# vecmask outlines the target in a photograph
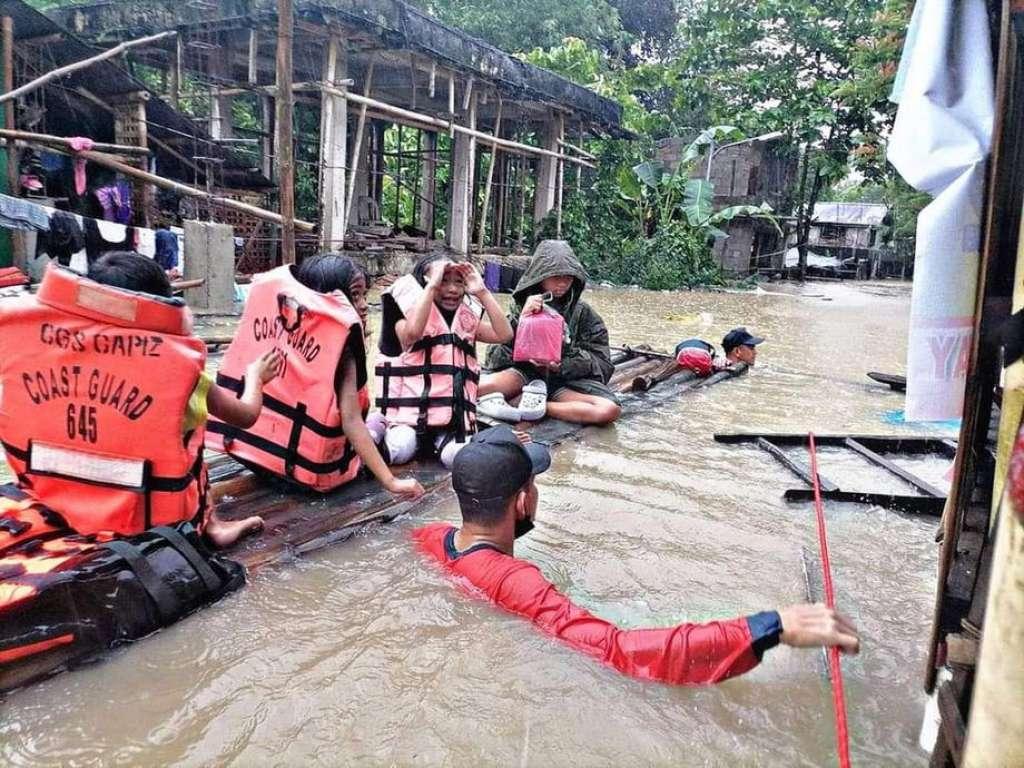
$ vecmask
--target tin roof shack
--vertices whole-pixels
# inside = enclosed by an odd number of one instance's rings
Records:
[[[764,139],[754,139],[715,150],[712,157],[710,179],[714,187],[713,204],[715,210],[737,205],[759,205],[766,201],[779,216],[789,210],[791,189],[797,172],[797,158],[780,136]],[[765,220],[749,217],[737,217],[722,227],[729,237],[716,240],[713,246],[713,255],[724,270],[734,275],[744,276],[761,268],[769,269],[777,260],[780,269],[784,241],[775,226]],[[675,169],[689,142],[674,136],[659,142],[656,157],[670,169]],[[691,170],[691,178],[706,178],[708,167],[707,152]]]
[[[816,203],[808,238],[808,249],[818,254],[837,259],[842,266],[842,273],[865,279],[900,273],[893,249],[888,246],[887,237],[892,225],[892,218],[889,208],[885,204],[833,202]]]
[[[398,0],[295,0],[292,48],[295,112],[296,203],[299,215],[318,223],[317,231],[299,249],[343,249],[363,252],[377,271],[401,271],[406,256],[444,246],[432,240],[440,236],[454,253],[522,246],[538,220],[560,209],[565,179],[593,166],[592,156],[577,145],[588,136],[623,136],[620,106],[557,75],[525,63]],[[167,83],[168,98],[208,123],[211,135],[223,141],[238,137],[258,140],[258,165],[280,183],[279,152],[283,127],[276,124],[277,3],[272,0],[132,0],[53,9],[53,16],[96,44],[103,46],[173,28],[180,35],[135,57]]]

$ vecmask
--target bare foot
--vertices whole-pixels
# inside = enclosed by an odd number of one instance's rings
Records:
[[[235,521],[227,521],[220,519],[214,512],[209,518],[205,527],[205,534],[219,550],[229,547],[245,536],[262,531],[264,524],[263,519],[258,515]]]

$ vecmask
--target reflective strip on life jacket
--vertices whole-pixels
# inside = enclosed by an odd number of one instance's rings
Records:
[[[185,413],[205,364],[206,344],[191,335],[191,315],[184,302],[111,288],[50,265],[36,294],[0,302],[0,434],[7,460],[23,488],[34,500],[59,513],[77,533],[89,534],[106,531],[129,536],[155,525],[191,520],[202,514],[202,427],[184,433]]]
[[[337,370],[347,345],[356,358],[357,378],[365,377],[365,355],[362,343],[362,329],[357,312],[343,295],[322,294],[297,282],[290,267],[284,266],[255,278],[235,336],[218,373],[217,383],[239,395],[244,391],[244,374],[248,365],[270,349],[279,348],[286,360],[282,373],[264,386],[262,411],[256,423],[247,429],[235,428],[211,417],[208,427],[207,444],[242,461],[319,491],[328,491],[352,480],[362,464],[345,435],[335,389]],[[367,400],[365,381],[357,381],[361,404]]]
[[[376,403],[389,423],[413,426],[422,436],[431,428],[449,428],[460,441],[475,431],[477,388],[481,371],[476,358],[475,342],[482,312],[464,300],[456,311],[450,327],[436,305],[432,306],[421,338],[398,356],[380,355],[375,369],[377,398]],[[409,316],[423,292],[423,287],[409,274],[396,282],[388,291],[401,311]]]

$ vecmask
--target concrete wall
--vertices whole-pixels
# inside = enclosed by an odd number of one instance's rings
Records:
[[[183,279],[204,279],[203,285],[185,290],[185,300],[192,309],[199,314],[226,314],[234,312],[234,275],[235,261],[234,232],[230,225],[196,221],[184,221],[184,244],[185,254]]]

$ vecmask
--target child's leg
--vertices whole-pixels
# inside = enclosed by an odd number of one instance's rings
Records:
[[[435,450],[439,451],[439,458],[443,466],[447,469],[451,469],[454,459],[457,454],[469,441],[471,436],[467,435],[464,441],[460,442],[457,441],[451,433],[446,433],[436,436],[434,443]]]
[[[482,376],[478,389],[478,396],[499,392],[509,401],[519,396],[527,380],[516,368],[512,367],[495,373]]]
[[[407,463],[413,459],[417,451],[418,441],[415,429],[411,426],[398,424],[390,426],[386,430],[383,443],[386,448],[386,458],[390,465],[398,465]]]
[[[236,521],[226,521],[219,518],[214,507],[211,505],[206,517],[203,530],[204,534],[211,540],[216,547],[222,549],[230,546],[245,536],[262,530],[264,522],[260,516],[253,516]]]
[[[600,396],[580,393],[567,388],[562,388],[549,398],[547,405],[547,416],[565,421],[582,424],[604,425],[615,421],[621,413],[621,407],[613,401]]]

